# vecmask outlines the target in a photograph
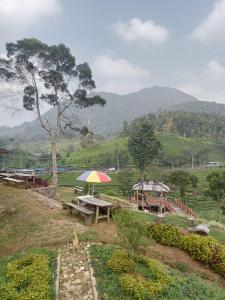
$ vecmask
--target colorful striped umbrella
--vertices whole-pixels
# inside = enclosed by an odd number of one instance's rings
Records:
[[[77,178],[77,180],[86,181],[86,182],[95,183],[104,183],[111,182],[111,178],[109,176],[102,172],[96,171],[86,171]]]
[[[94,194],[94,183],[104,183],[111,182],[111,178],[109,176],[102,172],[96,171],[86,171],[77,178],[77,180],[85,181],[86,182],[93,183],[92,194],[92,198]]]

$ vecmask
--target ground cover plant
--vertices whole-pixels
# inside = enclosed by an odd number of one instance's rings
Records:
[[[223,300],[225,297],[225,291],[215,285],[209,283],[196,276],[191,276],[167,267],[163,265],[163,266],[170,276],[170,281],[165,289],[160,291],[162,292],[155,297],[142,294],[131,295],[125,291],[121,283],[121,272],[115,272],[109,267],[109,262],[118,247],[113,245],[92,245],[90,248],[91,259],[97,281],[97,288],[101,298],[105,300],[113,300],[124,299],[128,300],[137,299],[145,299],[172,300],[176,299],[179,300],[183,299],[204,300]],[[152,276],[147,266],[144,263],[140,268],[141,276]],[[126,276],[124,282],[128,282],[129,291],[133,287],[132,282],[133,284],[132,278]]]
[[[55,299],[55,280],[56,258],[56,252],[51,251],[44,249],[39,249],[33,250],[20,254],[13,255],[15,256],[6,257],[0,261],[0,299],[9,300],[29,300],[33,299],[44,300],[51,300]]]

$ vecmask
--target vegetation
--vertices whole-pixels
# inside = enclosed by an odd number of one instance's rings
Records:
[[[199,138],[212,141],[219,142],[223,142],[225,133],[225,124],[224,117],[214,113],[199,113],[191,112],[177,111],[175,112],[163,112],[156,114],[149,114],[146,118],[151,122],[155,124],[155,131],[162,133],[171,133],[180,135],[185,137],[192,138]],[[126,121],[123,125],[123,130],[122,135],[124,136],[128,135],[132,127],[132,123],[129,125]]]
[[[144,238],[145,232],[145,227],[143,226],[143,222],[138,217],[128,210],[124,210],[115,214],[114,213],[113,219],[116,225],[123,247],[125,248],[129,251],[136,251],[140,245],[142,245],[144,241],[143,236]]]
[[[92,78],[92,72],[87,62],[76,66],[75,58],[71,53],[69,48],[62,44],[50,46],[36,39],[32,38],[17,41],[17,43],[6,43],[7,59],[0,59],[0,77],[8,81],[14,81],[21,84],[23,88],[23,107],[30,112],[36,109],[41,127],[45,130],[51,143],[51,148],[53,175],[53,184],[57,187],[57,170],[56,147],[57,140],[64,132],[64,128],[77,131],[81,130],[74,123],[74,119],[65,114],[68,109],[83,109],[97,104],[101,105],[105,105],[105,100],[99,96],[88,97],[87,92],[95,88],[95,83]],[[41,115],[40,107],[42,102],[47,103],[55,108],[54,113],[54,121],[52,123]],[[74,84],[77,88],[70,90]]]
[[[157,139],[154,133],[154,128],[152,123],[147,118],[143,117],[132,122],[129,132],[128,139],[128,150],[134,161],[138,169],[141,170],[143,176],[146,169],[150,164],[153,160],[159,153],[161,146],[160,142]]]
[[[224,215],[225,213],[225,172],[220,173],[216,172],[213,172],[207,176],[207,180],[209,183],[209,195],[217,202],[223,213]]]
[[[178,187],[180,193],[180,197],[181,197],[185,196],[185,192],[187,187],[190,182],[190,177],[189,173],[186,172],[182,170],[177,170],[179,171],[174,171],[170,176],[170,182],[174,184],[174,185]]]
[[[118,248],[112,245],[94,245],[90,247],[90,252],[97,282],[97,287],[101,297],[110,300],[125,299],[129,300],[134,299],[134,294],[136,294],[136,299],[146,299],[146,289],[141,280],[137,283],[138,279],[131,276],[131,275],[126,274],[121,281],[121,273],[114,272],[109,268],[108,261],[111,259],[112,255]],[[164,270],[167,269],[170,277],[170,281],[162,292],[156,299],[161,300],[188,299],[200,300],[199,299],[209,300],[213,299],[218,300],[223,300],[225,296],[224,290],[196,276],[186,274],[167,267],[157,262],[156,263],[157,268],[162,266]],[[153,277],[154,272],[149,272],[150,269],[144,262],[137,265],[140,276],[154,281]],[[129,290],[128,295],[123,286]],[[134,290],[135,285],[138,288]],[[160,284],[158,288],[162,287]],[[134,293],[131,296],[130,293]],[[149,276],[151,277],[144,277]]]
[[[17,300],[36,299],[44,300],[51,299],[55,299],[55,279],[56,253],[52,251],[42,249],[40,250],[32,251],[22,254],[11,257],[6,257],[0,261],[0,298],[5,300],[9,300],[13,299]]]

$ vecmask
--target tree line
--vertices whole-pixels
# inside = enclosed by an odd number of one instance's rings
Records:
[[[154,114],[149,114],[146,116],[152,123],[156,132],[163,133],[170,133],[177,134],[189,138],[199,138],[219,143],[223,143],[225,140],[225,118],[217,114],[198,113],[177,111],[178,112],[162,112]],[[127,124],[129,123],[125,122],[123,124],[122,136],[127,136],[130,130],[132,130],[133,123]]]

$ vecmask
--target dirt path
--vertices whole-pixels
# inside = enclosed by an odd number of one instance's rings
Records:
[[[192,273],[197,275],[205,279],[210,281],[215,282],[221,286],[221,287],[225,287],[225,279],[218,275],[212,271],[206,266],[201,264],[194,260],[185,252],[177,248],[164,246],[156,243],[152,243],[149,247],[145,249],[145,255],[158,259],[171,266],[171,267],[175,267],[178,263],[181,263],[187,265],[188,269],[187,273]]]

